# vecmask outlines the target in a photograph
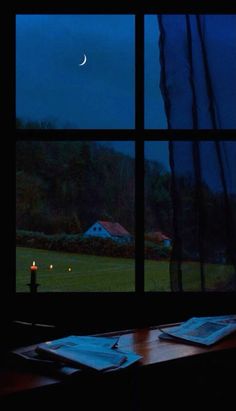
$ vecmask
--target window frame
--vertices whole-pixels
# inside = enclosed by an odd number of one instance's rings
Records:
[[[135,292],[87,293],[82,292],[38,293],[33,297],[28,293],[16,293],[15,246],[8,253],[10,264],[8,268],[9,276],[3,289],[9,297],[9,303],[11,307],[11,318],[18,320],[32,320],[33,313],[38,322],[62,324],[66,327],[76,327],[83,331],[98,331],[112,329],[136,327],[183,320],[190,316],[199,315],[222,314],[222,306],[224,314],[235,311],[236,292],[182,292],[178,293],[168,292],[145,292],[144,283],[144,142],[158,139],[170,141],[171,139],[190,140],[195,137],[200,138],[199,133],[187,130],[172,131],[168,130],[144,130],[144,14],[153,14],[153,10],[139,11],[131,5],[124,7],[117,8],[115,13],[108,5],[104,10],[106,14],[135,14],[135,78],[136,102],[135,130],[21,130],[15,128],[15,14],[48,14],[46,13],[67,14],[102,14],[101,5],[92,9],[87,6],[73,7],[69,9],[68,5],[63,8],[53,5],[43,6],[39,3],[35,6],[16,6],[7,16],[6,30],[9,35],[7,42],[10,51],[7,56],[5,97],[6,95],[6,128],[11,136],[15,135],[13,141],[10,145],[10,158],[15,157],[13,153],[16,141],[26,140],[65,141],[85,140],[90,139],[94,141],[128,140],[135,142],[135,220],[136,224],[135,271]],[[10,231],[10,244],[15,244],[15,223]],[[15,204],[15,182],[10,196]],[[15,163],[12,169],[12,181],[15,181]],[[109,318],[108,311],[113,313],[113,319]],[[11,84],[10,97],[9,90],[8,84]],[[206,134],[212,136],[211,130]],[[91,311],[91,306],[97,308]]]

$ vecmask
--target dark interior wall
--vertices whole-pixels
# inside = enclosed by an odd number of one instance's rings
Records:
[[[33,302],[29,294],[16,294],[14,298],[14,306],[13,319],[24,321],[36,320],[38,322],[49,324],[53,324],[66,330],[76,330],[80,332],[102,332],[115,330],[149,326],[171,322],[175,322],[182,321],[192,316],[216,315],[232,313],[236,313],[236,297],[234,293],[147,293],[142,295],[126,293],[73,294],[58,294],[46,293],[37,295]]]

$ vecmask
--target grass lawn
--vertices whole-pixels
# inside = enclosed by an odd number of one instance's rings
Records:
[[[164,261],[145,260],[145,291],[170,291],[169,262]],[[233,266],[216,264],[205,264],[206,289],[210,291],[217,289],[223,291],[226,283],[229,282],[234,274],[234,270]],[[200,265],[196,262],[185,262],[182,264],[183,286],[184,291],[201,291],[200,272]]]
[[[135,263],[133,259],[108,257],[68,253],[20,247],[16,248],[16,288],[18,292],[30,291],[26,284],[30,281],[30,266],[34,259],[39,268],[37,274],[37,280],[40,284],[39,291],[62,291],[66,292],[71,291],[112,291],[117,292],[134,291],[135,275]],[[145,260],[145,291],[170,291],[169,262],[163,261]],[[233,272],[232,266],[227,266],[216,264],[206,264],[205,268],[206,276],[206,286],[209,290],[221,285],[228,279]],[[187,262],[182,265],[184,289],[186,291],[196,291],[200,290],[200,285],[199,264],[195,262]],[[48,268],[52,263],[53,269]]]
[[[16,289],[20,292],[29,290],[26,284],[30,281],[30,266],[34,259],[38,267],[37,276],[37,280],[40,284],[39,291],[61,291],[65,292],[72,291],[134,291],[135,273],[135,264],[133,259],[107,257],[59,252],[20,247],[16,247]],[[53,269],[48,268],[53,264]],[[70,266],[71,272],[68,271]]]

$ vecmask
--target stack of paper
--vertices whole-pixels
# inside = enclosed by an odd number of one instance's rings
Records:
[[[52,359],[56,361],[81,368],[87,368],[99,371],[103,371],[111,369],[122,368],[126,367],[139,360],[141,356],[134,353],[121,351],[116,348],[118,343],[118,338],[95,337],[85,336],[70,336],[64,338],[39,344],[36,348],[36,352],[45,358]]]

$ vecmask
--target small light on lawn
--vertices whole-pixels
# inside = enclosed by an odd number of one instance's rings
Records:
[[[51,269],[53,269],[53,265],[51,263],[49,267]]]
[[[72,271],[71,267],[69,267],[68,270],[70,273]]]

